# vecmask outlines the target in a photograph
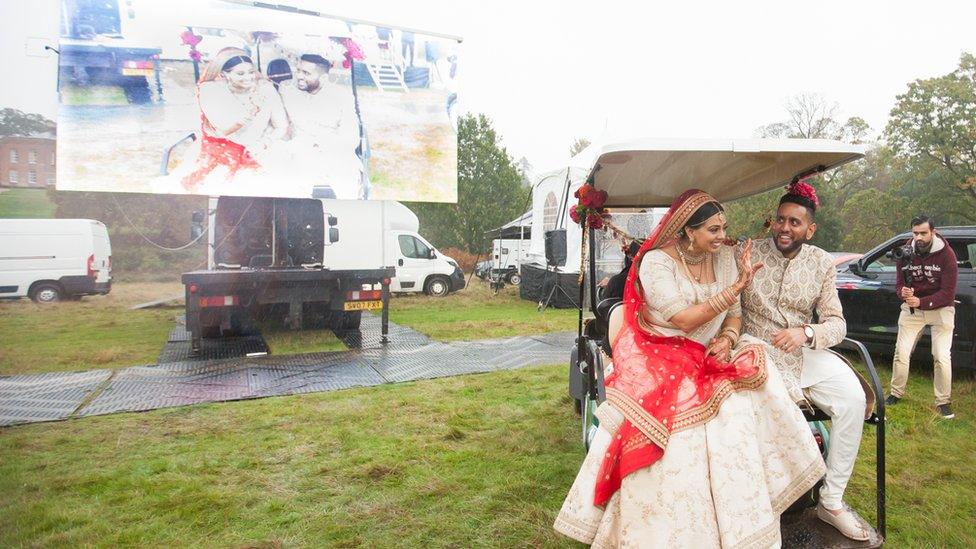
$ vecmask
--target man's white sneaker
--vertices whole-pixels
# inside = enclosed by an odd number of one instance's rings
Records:
[[[844,508],[840,514],[835,515],[818,503],[816,511],[818,518],[834,527],[843,535],[853,540],[860,541],[864,541],[870,539],[870,533],[850,510]]]

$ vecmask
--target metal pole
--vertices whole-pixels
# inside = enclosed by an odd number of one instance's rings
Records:
[[[588,237],[589,258],[590,296],[590,308],[595,314],[596,302],[596,290],[597,286],[596,275],[595,244],[595,231],[593,228],[589,228]]]
[[[384,277],[382,285],[382,303],[381,326],[381,344],[388,344],[389,314],[390,286],[389,279],[385,278]]]

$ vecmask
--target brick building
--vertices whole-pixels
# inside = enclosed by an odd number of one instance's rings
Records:
[[[50,134],[42,134],[28,137],[20,136],[0,137],[0,187],[40,188],[51,187],[55,185],[56,175],[55,138]]]

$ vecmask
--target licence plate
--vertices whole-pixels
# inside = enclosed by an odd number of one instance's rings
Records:
[[[376,301],[367,301],[345,302],[344,305],[343,310],[347,311],[358,310],[375,310],[382,309],[382,303],[381,299]]]
[[[123,76],[144,76],[149,77],[154,75],[153,69],[126,68],[123,68],[122,71]]]

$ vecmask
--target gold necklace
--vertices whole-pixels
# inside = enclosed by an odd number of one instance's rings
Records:
[[[690,265],[698,265],[704,263],[707,256],[707,252],[702,252],[698,255],[694,255],[689,252],[687,253],[682,250],[682,246],[679,244],[674,247],[683,261]]]

